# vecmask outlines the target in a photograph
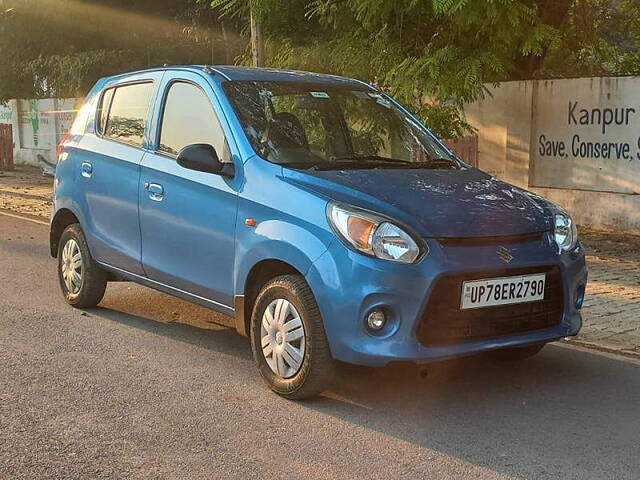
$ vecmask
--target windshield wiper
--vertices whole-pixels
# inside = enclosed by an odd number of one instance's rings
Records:
[[[398,164],[412,168],[421,169],[428,169],[449,168],[453,169],[458,168],[458,164],[453,160],[445,157],[437,158],[429,158],[425,161],[419,162],[390,158],[376,155],[345,155],[331,158],[333,161],[340,162],[356,163],[360,164],[363,161],[370,164],[394,166]]]
[[[324,170],[341,169],[345,167],[367,168],[379,166],[395,166],[399,164],[406,165],[414,165],[413,162],[402,160],[396,160],[384,157],[372,155],[371,156],[365,155],[360,156],[359,155],[348,156],[330,157],[328,161],[308,162],[291,162],[283,164],[291,168],[297,168],[317,170]]]
[[[389,168],[434,169],[446,168],[449,169],[454,169],[458,168],[457,163],[450,159],[444,158],[436,158],[421,162],[414,162],[406,160],[396,159],[375,155],[345,155],[341,156],[331,156],[329,161],[311,162],[294,162],[283,164],[291,168],[296,168],[316,170],[325,170],[342,169],[346,167],[361,168],[374,168],[378,167]]]
[[[425,162],[420,162],[419,164],[424,166],[422,168],[438,169],[440,168],[453,169],[457,169],[461,166],[455,161],[453,159],[441,157],[442,158],[430,158]]]
[[[389,163],[394,164],[413,165],[416,163],[407,160],[395,159],[377,155],[344,155],[340,156],[333,156],[329,158],[330,162],[345,163],[362,163],[389,164]]]

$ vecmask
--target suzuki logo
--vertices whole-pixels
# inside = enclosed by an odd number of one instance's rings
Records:
[[[506,247],[500,246],[496,249],[496,253],[500,258],[502,260],[506,263],[510,263],[513,259],[514,258],[510,251]]]

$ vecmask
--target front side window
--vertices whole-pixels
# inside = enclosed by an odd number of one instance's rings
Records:
[[[131,144],[137,146],[142,146],[144,134],[148,116],[149,105],[153,89],[153,83],[141,83],[137,84],[127,85],[115,88],[105,125],[102,127],[104,136],[116,140]]]
[[[290,82],[266,82],[230,81],[224,83],[224,88],[249,140],[258,154],[270,161],[296,168],[337,169],[382,168],[435,168],[452,169],[461,167],[457,160],[419,124],[382,94],[364,87],[360,89],[354,87]]]
[[[222,128],[207,96],[200,88],[192,84],[184,82],[176,82],[171,85],[167,94],[162,121],[160,137],[159,151],[175,157],[185,146],[200,143],[212,145],[215,149],[222,162],[227,158],[227,151],[224,134]]]

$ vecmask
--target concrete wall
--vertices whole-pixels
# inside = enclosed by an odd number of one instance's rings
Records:
[[[601,229],[613,229],[640,234],[640,109],[640,77],[623,77],[619,78],[593,78],[508,82],[489,87],[490,95],[464,108],[468,121],[478,130],[479,167],[500,178],[540,194],[566,208],[574,217],[578,224]]]
[[[57,161],[55,149],[58,142],[71,126],[77,107],[82,99],[40,99],[38,100],[11,100],[5,105],[0,105],[0,123],[12,124],[14,147],[14,163],[42,166],[39,156],[54,165]]]

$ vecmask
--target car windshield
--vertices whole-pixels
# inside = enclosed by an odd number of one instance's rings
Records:
[[[397,168],[424,168],[453,169],[461,167],[456,159],[419,124],[399,108],[384,95],[365,87],[341,86],[286,82],[229,81],[224,83],[224,88],[255,151],[266,160],[293,168],[323,169]]]

